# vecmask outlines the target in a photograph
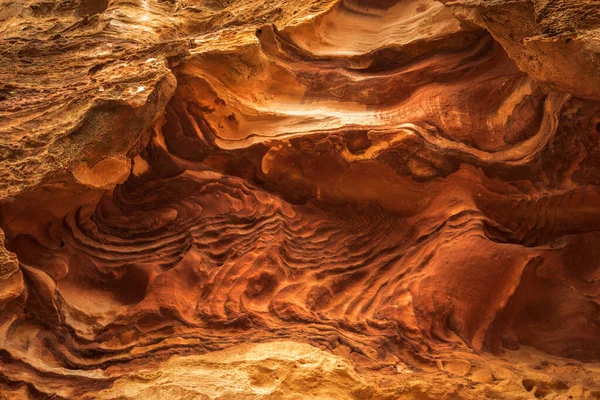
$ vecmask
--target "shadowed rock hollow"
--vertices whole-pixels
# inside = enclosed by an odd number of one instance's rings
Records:
[[[600,2],[596,0],[311,0],[307,1],[221,0],[0,0],[0,399],[530,399],[600,399]]]

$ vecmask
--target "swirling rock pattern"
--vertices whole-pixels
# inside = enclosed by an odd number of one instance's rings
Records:
[[[593,0],[571,3],[561,0],[494,1],[362,0],[291,2],[170,0],[38,1],[5,2],[0,13],[2,40],[0,48],[0,172],[0,393],[0,398],[313,399],[600,398],[600,90],[598,83],[600,11]]]

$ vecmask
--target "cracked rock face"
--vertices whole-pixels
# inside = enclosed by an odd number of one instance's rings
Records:
[[[519,399],[599,399],[600,393],[600,3],[596,0],[341,0],[281,1],[247,0],[3,0],[0,9],[0,399]]]

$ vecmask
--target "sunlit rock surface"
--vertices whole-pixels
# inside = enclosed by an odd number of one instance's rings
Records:
[[[324,1],[148,0],[2,1],[0,10],[0,399],[569,399],[600,399],[600,3],[596,0],[360,0]]]

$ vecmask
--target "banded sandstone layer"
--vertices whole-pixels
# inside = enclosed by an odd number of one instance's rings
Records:
[[[1,0],[0,5],[0,327],[0,398],[209,399],[594,399],[600,397],[600,4],[599,0],[302,0]]]

